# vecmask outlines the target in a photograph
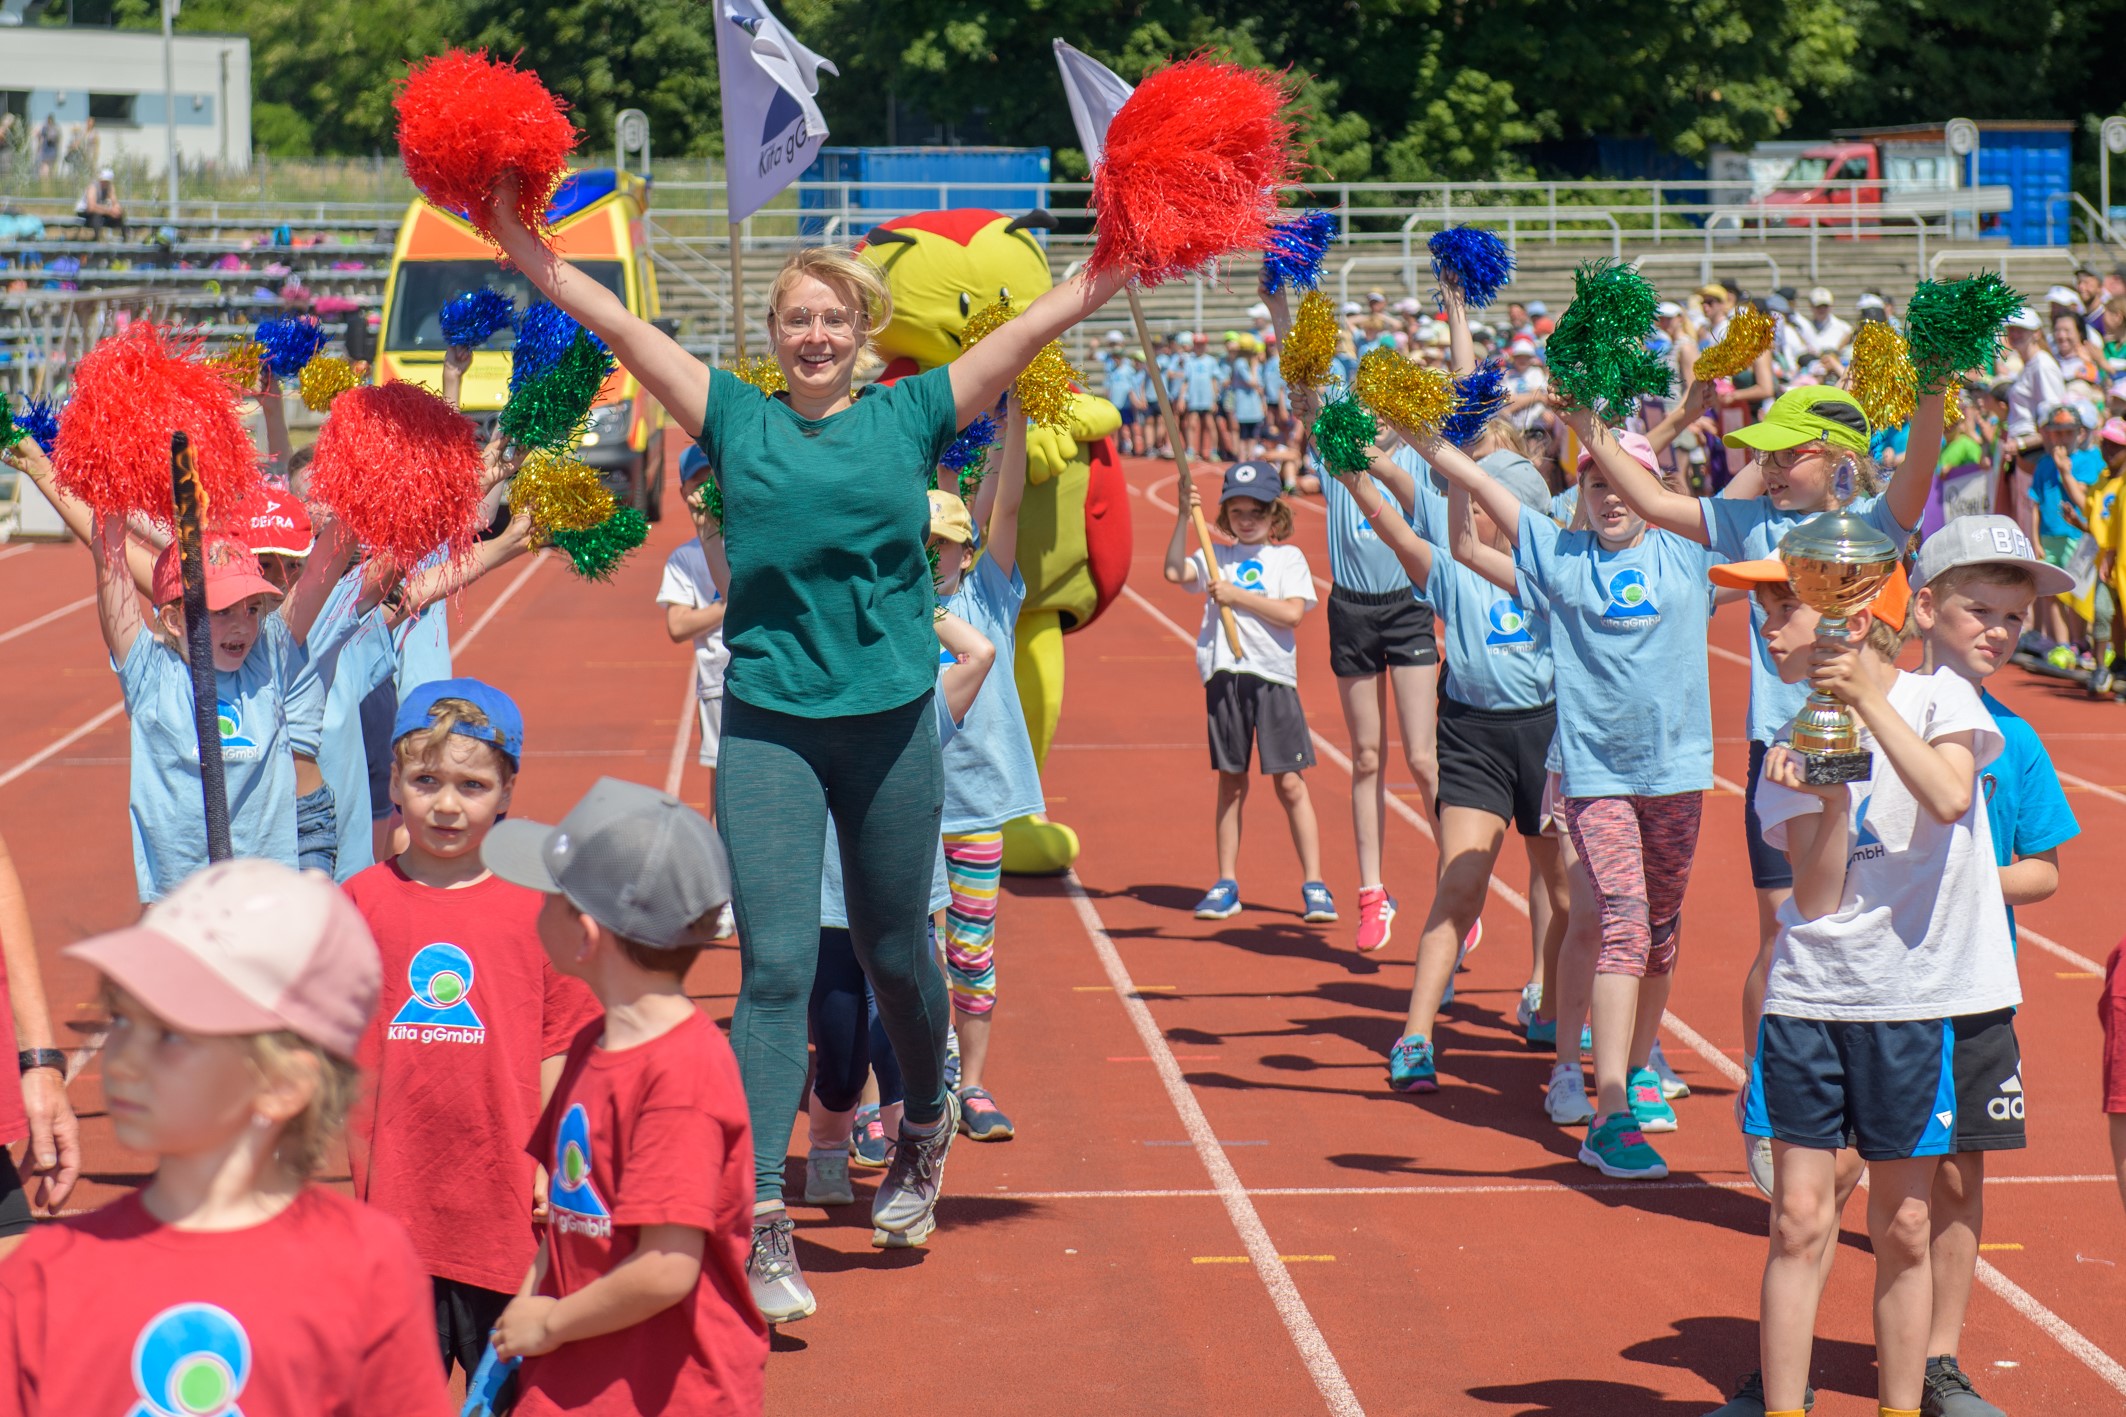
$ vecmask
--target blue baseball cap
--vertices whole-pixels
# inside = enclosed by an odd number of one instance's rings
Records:
[[[1248,498],[1267,504],[1277,499],[1282,490],[1281,480],[1276,468],[1266,461],[1249,460],[1236,463],[1226,469],[1220,499],[1220,504],[1238,498]]]
[[[427,682],[412,689],[401,702],[391,735],[394,745],[406,736],[430,727],[438,701],[457,698],[475,706],[487,720],[485,727],[460,720],[453,725],[453,733],[486,742],[509,758],[513,766],[521,765],[524,746],[524,727],[521,713],[512,698],[487,683],[469,677]]]
[[[679,474],[682,482],[709,471],[709,460],[698,444],[690,444],[682,455],[679,464]]]

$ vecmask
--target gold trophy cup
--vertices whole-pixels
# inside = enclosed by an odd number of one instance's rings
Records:
[[[1898,566],[1898,547],[1862,519],[1845,512],[1826,512],[1790,529],[1778,548],[1796,596],[1822,616],[1815,636],[1821,644],[1845,645],[1849,615],[1870,603]],[[1803,760],[1805,781],[1815,786],[1866,780],[1871,776],[1871,753],[1860,745],[1859,729],[1848,705],[1820,691],[1812,692],[1796,718],[1791,737],[1792,748]]]

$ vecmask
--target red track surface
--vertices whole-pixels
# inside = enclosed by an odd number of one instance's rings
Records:
[[[1345,923],[1315,928],[1298,921],[1298,873],[1273,793],[1255,795],[1243,859],[1243,915],[1203,924],[1186,912],[1212,875],[1211,795],[1191,641],[1201,602],[1164,585],[1158,568],[1171,517],[1171,469],[1138,463],[1136,589],[1069,645],[1070,697],[1046,779],[1052,811],[1083,835],[1079,881],[1012,881],[1000,918],[1001,1012],[990,1082],[1022,1130],[1013,1143],[955,1149],[940,1232],[927,1251],[871,1251],[865,1210],[799,1210],[800,1253],[822,1302],[819,1315],[779,1335],[769,1374],[772,1411],[811,1414],[914,1400],[923,1413],[1476,1413],[1695,1417],[1754,1361],[1765,1208],[1746,1179],[1730,1110],[1740,1041],[1738,982],[1753,947],[1754,913],[1740,837],[1745,624],[1737,608],[1719,617],[1713,673],[1719,773],[1690,894],[1667,1053],[1695,1089],[1662,1147],[1675,1176],[1662,1185],[1605,1182],[1573,1159],[1579,1134],[1551,1126],[1539,1110],[1548,1058],[1521,1047],[1510,1021],[1529,964],[1526,920],[1500,891],[1441,1031],[1443,1092],[1420,1100],[1385,1091],[1383,1053],[1398,1033],[1434,852],[1411,815],[1390,818],[1388,878],[1406,913],[1384,961],[1360,961],[1347,946],[1357,899],[1339,718],[1318,614],[1302,629],[1302,686],[1323,759],[1309,778]],[[1985,1239],[1998,1280],[1975,1295],[1962,1357],[1987,1395],[2012,1414],[2115,1412],[2126,1406],[2126,1234],[2098,1109],[2095,969],[2116,936],[2107,845],[2126,829],[2126,776],[2115,760],[2122,713],[2011,670],[1995,687],[2046,736],[2085,832],[2062,852],[2062,895],[2023,914],[2023,1044],[2033,1146],[1996,1164]],[[25,874],[61,1025],[95,1016],[85,972],[56,960],[60,944],[132,918],[123,718],[80,732],[118,701],[92,618],[87,554],[73,546],[0,549],[0,637],[58,610],[53,620],[0,641],[0,824]],[[511,567],[467,595],[455,614],[460,672],[495,679],[524,705],[531,743],[516,809],[549,821],[602,773],[704,791],[683,726],[691,658],[666,640],[653,599],[660,560],[687,525],[674,515],[611,586],[583,585],[555,561]],[[1865,1221],[1856,1203],[1823,1311],[1815,1371],[1821,1417],[1874,1412]],[[90,1115],[88,1206],[141,1179],[142,1166]],[[694,980],[708,1007],[727,1018],[738,969],[728,949],[706,957]],[[1325,576],[1320,516],[1302,506],[1298,542]],[[1516,846],[1499,868],[1509,890],[1526,885]],[[95,1113],[94,1064],[74,1095]]]

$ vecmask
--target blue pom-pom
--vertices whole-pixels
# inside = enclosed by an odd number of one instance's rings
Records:
[[[586,335],[601,353],[608,352],[603,341],[588,332],[571,316],[550,302],[542,300],[533,304],[517,318],[509,391],[514,395],[526,384],[542,376],[556,366],[579,334]]]
[[[53,401],[26,396],[24,413],[15,422],[31,437],[48,457],[53,453],[58,431],[58,411]]]
[[[1501,360],[1487,360],[1454,383],[1457,398],[1456,411],[1441,424],[1441,436],[1458,447],[1473,441],[1504,408],[1508,397],[1505,387],[1506,368]]]
[[[941,466],[955,473],[961,473],[980,459],[994,442],[998,433],[998,425],[988,414],[981,414],[962,431],[941,455],[939,462]]]
[[[1434,234],[1428,242],[1436,280],[1449,271],[1456,276],[1466,303],[1473,308],[1486,308],[1515,273],[1515,259],[1512,251],[1496,233],[1481,228],[1463,226],[1446,228]]]
[[[1318,286],[1327,250],[1337,236],[1336,216],[1330,211],[1312,210],[1273,227],[1264,255],[1264,289],[1272,294],[1287,286],[1303,290]]]
[[[272,319],[260,322],[252,333],[263,348],[265,363],[280,380],[295,379],[304,367],[319,353],[325,342],[325,334],[318,321],[310,315]]]
[[[440,329],[448,346],[478,348],[499,330],[510,326],[515,320],[515,307],[508,297],[491,288],[483,287],[457,295],[445,305],[439,315]]]

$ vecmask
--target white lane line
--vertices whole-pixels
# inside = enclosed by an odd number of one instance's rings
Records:
[[[25,543],[25,544],[8,548],[0,551],[0,562],[22,554],[34,549],[34,543]]]
[[[469,649],[472,643],[494,619],[501,610],[519,591],[552,553],[542,548],[503,590],[466,632],[454,642],[453,654]]]
[[[2120,792],[2064,770],[2058,770],[2057,774],[2064,783],[2126,806],[2126,795]]]
[[[46,614],[0,634],[0,643],[5,643],[93,604],[96,597],[92,594],[58,608]]]
[[[1748,657],[1719,645],[1708,643],[1708,652],[1712,655],[1747,667],[1751,662]]]
[[[1977,1266],[1977,1279],[2122,1394],[2126,1394],[2126,1369],[2029,1293],[2011,1281],[1982,1257]],[[1663,1026],[1729,1081],[1740,1087],[1748,1078],[1742,1067],[1672,1012],[1664,1011]],[[1126,584],[1123,592],[1185,642],[1193,645],[1196,639]],[[1391,795],[1389,805],[1431,840],[1429,824],[1405,804]],[[1525,915],[1527,900],[1493,876],[1491,889]],[[1316,733],[1315,742],[1348,772],[1350,760]],[[2126,796],[2087,784],[2101,793],[2126,803]],[[1136,1009],[1145,1010],[1141,1000],[1129,999]],[[2080,960],[2094,970],[2093,962]]]
[[[699,694],[696,677],[696,667],[691,656],[688,656],[683,697],[663,790],[668,796],[677,797],[682,783],[687,754],[698,715]]]
[[[1659,1182],[1597,1181],[1582,1183],[1508,1183],[1393,1186],[1247,1187],[1249,1197],[1322,1198],[1377,1196],[1409,1197],[1543,1194],[1562,1195],[1651,1191],[1717,1191],[1755,1192],[1755,1185],[1747,1180],[1673,1179]],[[1219,1198],[1219,1190],[1203,1188],[1105,1189],[971,1193],[994,1199],[1036,1201],[1195,1199]],[[2116,1185],[2116,1176],[2101,1174],[1986,1178],[1986,1185],[2034,1184],[2039,1185],[2093,1184]]]
[[[1064,887],[1109,979],[1151,1060],[1207,1174],[1276,1310],[1333,1417],[1364,1417],[1361,1405],[1270,1238],[1261,1219],[1187,1083],[1160,1028],[1141,999],[1115,947],[1074,870],[1063,875]]]
[[[123,712],[123,704],[121,700],[0,775],[0,787],[6,786],[39,766],[75,743],[101,728]]]
[[[2101,975],[2105,971],[2101,964],[2041,934],[2018,921],[2017,930],[2019,938],[2031,943],[2086,972]]]

